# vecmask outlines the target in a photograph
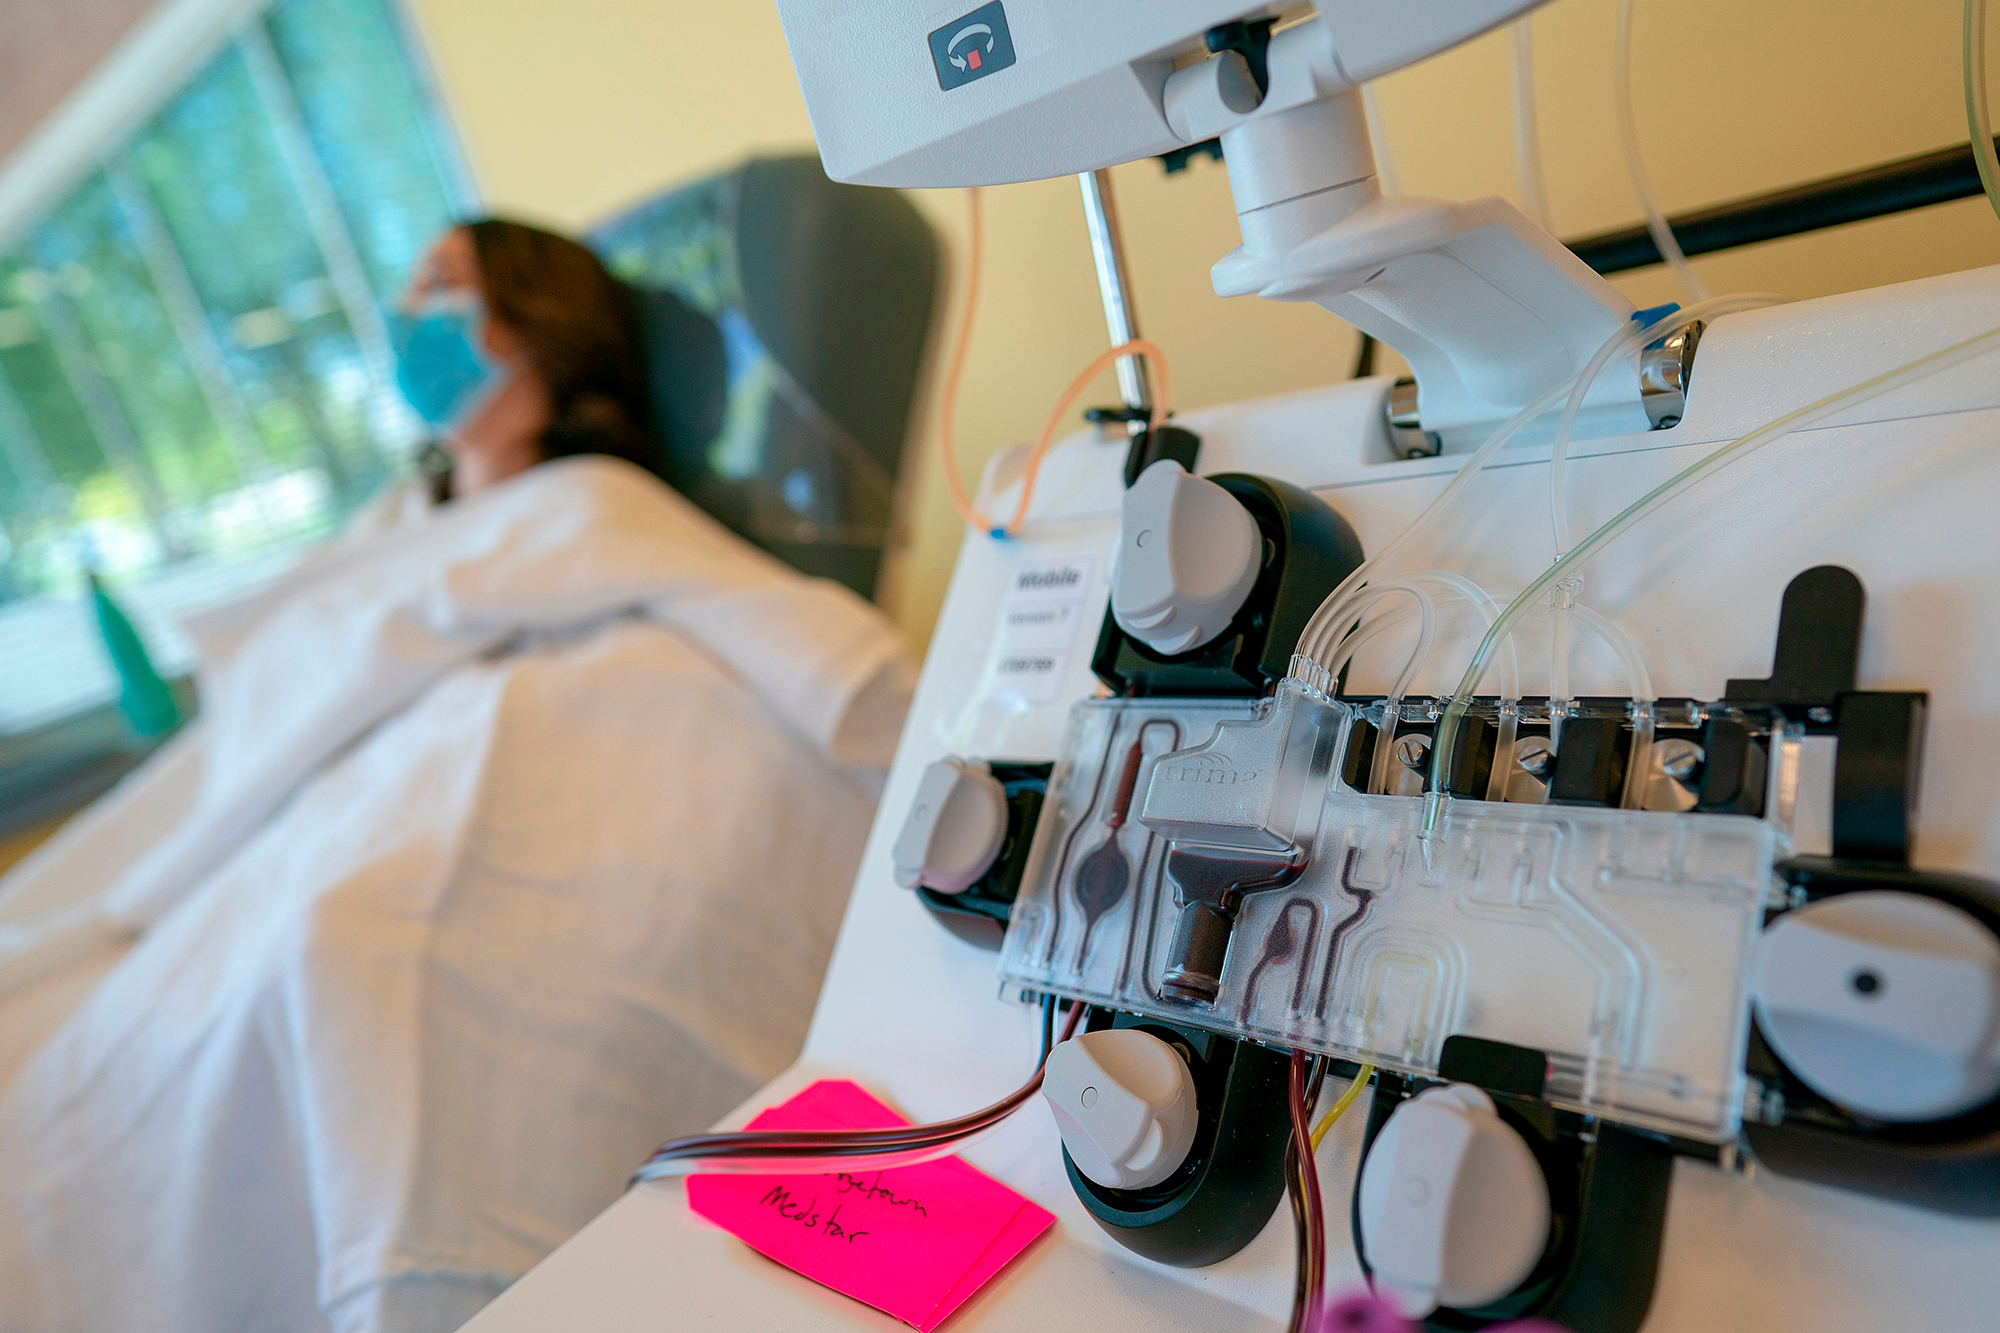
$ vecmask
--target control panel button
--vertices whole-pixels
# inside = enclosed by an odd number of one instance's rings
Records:
[[[2000,942],[1976,917],[1948,903],[1919,894],[1882,890],[1837,894],[1781,916],[1765,932],[1753,967],[1752,992],[1757,1022],[1775,1053],[1809,1088],[1849,1111],[1880,1120],[1910,1122],[1945,1119],[2000,1096]]]
[[[1359,1215],[1364,1246],[1378,1292],[1392,1299],[1409,1319],[1422,1319],[1440,1306],[1471,1309],[1498,1299],[1518,1287],[1530,1275],[1547,1245],[1551,1214],[1547,1185],[1534,1154],[1517,1131],[1500,1118],[1488,1094],[1466,1083],[1428,1090],[1397,1107],[1372,1145],[1359,1180]]]
[[[1149,466],[1123,495],[1118,550],[1111,600],[1113,616],[1121,629],[1156,653],[1167,656],[1187,652],[1218,637],[1229,625],[1253,588],[1262,563],[1263,539],[1250,513],[1224,487],[1185,472],[1175,461],[1164,459]]]
[[[1197,1095],[1189,1066],[1169,1044],[1140,1029],[1110,1029],[1082,1034],[1058,1045],[1050,1054],[1041,1091],[1052,1110],[1068,1154],[1085,1177],[1108,1188],[1135,1190],[1158,1184],[1174,1174],[1186,1159],[1199,1123]]]
[[[983,763],[947,756],[925,768],[909,814],[892,849],[895,880],[905,888],[926,887],[945,894],[960,894],[980,879],[993,864],[1006,837],[1008,814],[1005,790]]]

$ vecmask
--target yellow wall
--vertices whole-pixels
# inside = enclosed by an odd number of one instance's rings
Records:
[[[493,207],[577,227],[666,185],[752,153],[803,146],[811,135],[774,9],[766,0],[411,0],[481,186]],[[1638,18],[1637,115],[1657,194],[1670,212],[1965,141],[1957,4],[1840,0],[1645,0]],[[1172,357],[1175,407],[1188,408],[1309,386],[1344,374],[1354,348],[1352,330],[1316,309],[1214,297],[1206,271],[1238,238],[1221,167],[1204,161],[1175,178],[1144,162],[1115,173],[1142,326]],[[988,190],[988,275],[960,408],[960,466],[970,479],[991,450],[1032,436],[1057,392],[1105,339],[1073,180]],[[1543,146],[1556,231],[1569,237],[1637,220],[1638,211],[1618,154],[1609,62],[1617,17],[1615,0],[1558,0],[1535,17]],[[1503,32],[1381,81],[1377,91],[1387,135],[1406,193],[1515,196],[1508,103],[1508,45]],[[1713,291],[1774,290],[1802,298],[2000,261],[2000,225],[1980,200],[1967,201],[1695,261]],[[961,537],[930,447],[917,455],[910,561],[890,608],[916,645],[927,639]],[[965,207],[957,192],[920,192],[917,201],[954,244],[961,235]],[[1663,269],[1617,279],[1641,306],[1680,295]],[[1115,398],[1108,376],[1094,400]]]

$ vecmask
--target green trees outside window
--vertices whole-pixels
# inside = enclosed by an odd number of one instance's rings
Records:
[[[465,172],[394,0],[275,0],[128,139],[23,233],[0,237],[0,734],[25,729],[112,697],[118,685],[92,638],[86,576],[94,570],[132,611],[165,668],[184,668],[187,654],[170,621],[271,576],[405,467],[419,427],[395,395],[383,314],[431,236],[475,203]]]

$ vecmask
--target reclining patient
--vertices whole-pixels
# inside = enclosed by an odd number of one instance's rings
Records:
[[[525,226],[489,220],[450,231],[424,263],[397,322],[400,377],[413,406],[438,429],[450,466],[388,498],[272,587],[191,627],[201,658],[202,720],[0,884],[0,1330],[428,1330],[453,1328],[618,1195],[627,1174],[659,1140],[708,1124],[787,1064],[801,1043],[908,696],[911,673],[891,627],[847,589],[803,577],[730,535],[649,473],[641,370],[625,293],[586,250]]]

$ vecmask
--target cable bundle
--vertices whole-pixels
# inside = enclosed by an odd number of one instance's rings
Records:
[[[1052,998],[1045,1013],[1045,1038],[1041,1057],[1030,1079],[1012,1094],[981,1110],[948,1121],[886,1129],[838,1131],[743,1131],[702,1134],[669,1141],[656,1150],[628,1181],[628,1186],[669,1176],[705,1172],[769,1172],[775,1168],[798,1173],[837,1169],[855,1157],[869,1157],[877,1168],[910,1165],[950,1155],[967,1140],[994,1127],[1022,1106],[1040,1089],[1051,1043],[1047,1039],[1053,1013]],[[1059,1039],[1069,1039],[1086,1009],[1079,1004],[1072,1009]]]

